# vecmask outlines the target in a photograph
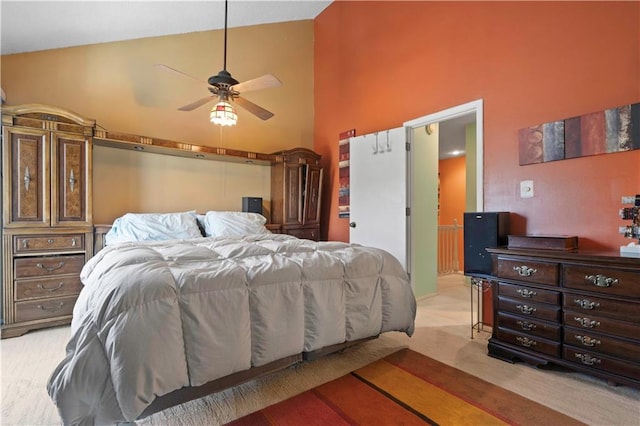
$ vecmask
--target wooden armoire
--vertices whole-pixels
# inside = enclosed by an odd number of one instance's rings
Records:
[[[2,241],[2,337],[18,336],[30,330],[69,323],[74,304],[81,288],[79,273],[84,264],[92,255],[93,240],[91,175],[92,171],[92,140],[95,122],[63,109],[41,105],[2,106],[2,174],[3,178]]]
[[[320,155],[306,148],[295,148],[290,150],[275,153],[279,156],[283,156],[284,161],[273,164],[271,170],[271,222],[279,227],[279,232],[306,239],[319,240],[320,215],[323,171],[320,165]]]

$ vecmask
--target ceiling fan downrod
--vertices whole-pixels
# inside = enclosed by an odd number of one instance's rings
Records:
[[[223,70],[226,71],[227,49],[227,29],[228,7],[228,0],[225,0],[225,4],[224,25],[224,53],[223,66]]]
[[[238,84],[239,82],[233,78],[226,68],[227,58],[227,30],[228,8],[228,0],[225,0],[224,28],[224,35],[223,58],[223,70],[216,75],[209,78],[208,81],[209,84],[216,87],[221,88],[221,84],[225,87],[229,87]]]

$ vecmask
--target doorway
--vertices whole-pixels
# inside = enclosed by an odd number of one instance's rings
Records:
[[[477,100],[415,119],[404,123],[410,147],[407,185],[408,203],[410,210],[408,221],[408,263],[414,289],[418,297],[437,293],[438,261],[438,167],[440,153],[448,150],[447,132],[449,128],[464,124],[465,127],[475,121],[474,143],[466,143],[465,148],[466,182],[465,207],[466,211],[483,211],[483,100]]]

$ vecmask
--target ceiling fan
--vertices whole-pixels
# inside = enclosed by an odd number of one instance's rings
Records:
[[[155,64],[159,68],[186,77],[206,86],[210,93],[209,95],[179,108],[180,111],[191,111],[217,98],[218,102],[211,111],[211,121],[216,124],[227,125],[236,125],[237,116],[230,103],[233,102],[264,121],[273,117],[273,113],[242,97],[241,93],[281,86],[281,82],[270,73],[257,78],[240,83],[226,70],[227,50],[227,29],[228,1],[225,0],[224,48],[224,49],[223,69],[215,75],[210,77],[206,82],[163,64]]]

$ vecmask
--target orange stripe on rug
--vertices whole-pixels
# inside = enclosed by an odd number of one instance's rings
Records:
[[[393,424],[412,425],[436,424],[426,416],[422,415],[411,408],[397,402],[352,375],[347,375],[318,387],[312,390],[344,417],[349,419],[352,425],[389,425]]]
[[[440,424],[469,425],[505,425],[506,423],[480,408],[471,404],[449,392],[407,372],[384,360],[381,360],[355,371],[353,374],[390,395],[396,399],[402,401],[414,409],[426,415],[432,420]]]
[[[423,380],[443,389],[467,402],[483,409],[512,424],[527,425],[584,425],[575,419],[529,399],[426,356],[408,349],[404,349],[387,356],[384,360],[397,366]]]

